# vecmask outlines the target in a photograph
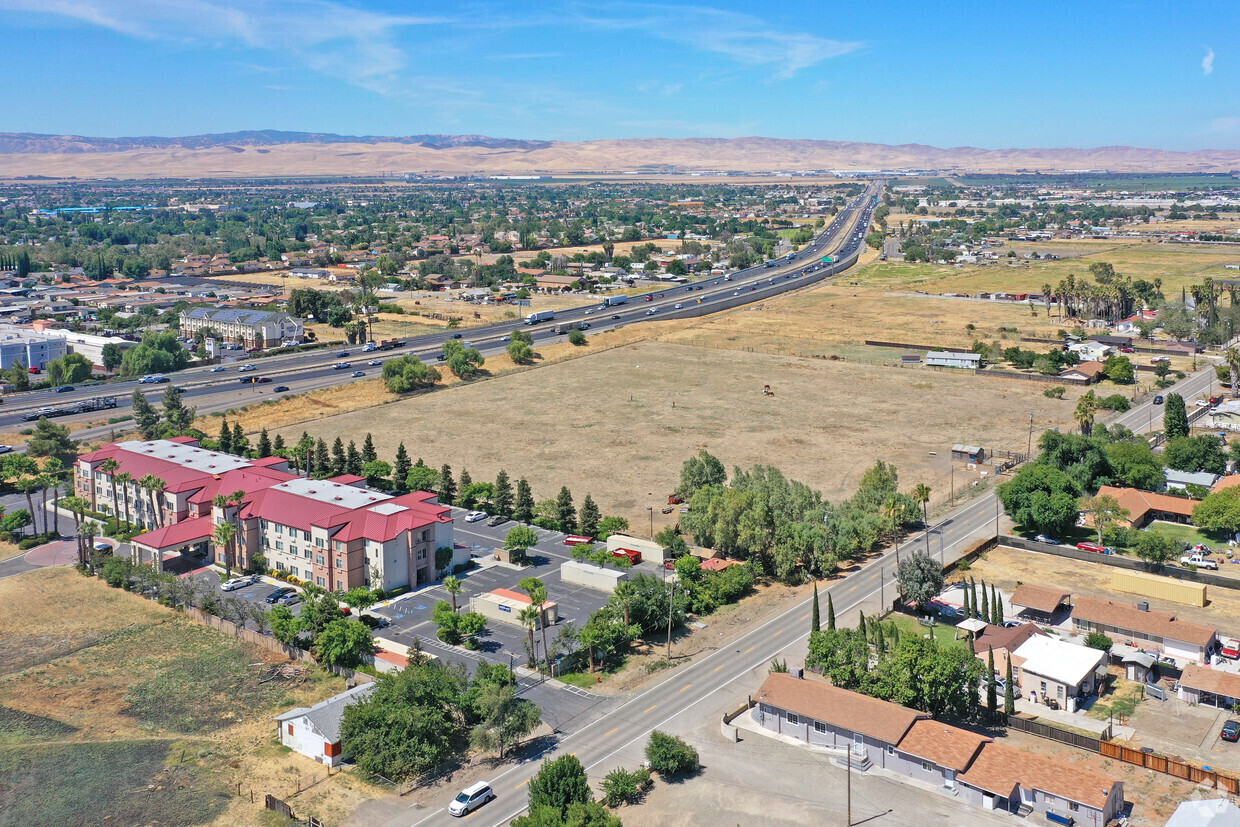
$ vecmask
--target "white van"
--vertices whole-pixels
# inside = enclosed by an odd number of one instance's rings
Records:
[[[455,817],[461,817],[496,798],[488,782],[478,782],[463,790],[458,795],[449,805],[448,810],[449,814]]]

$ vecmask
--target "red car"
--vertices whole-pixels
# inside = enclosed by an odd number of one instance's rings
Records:
[[[1092,542],[1081,542],[1077,544],[1077,549],[1100,553],[1104,553],[1104,547]]]

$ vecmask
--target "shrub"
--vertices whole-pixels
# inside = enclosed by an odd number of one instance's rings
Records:
[[[662,732],[658,730],[653,730],[646,748],[645,753],[650,768],[665,778],[681,774],[696,772],[699,767],[699,757],[697,751],[680,738]]]
[[[633,804],[640,801],[651,784],[651,771],[645,766],[631,772],[621,768],[616,769],[606,775],[601,784],[605,804],[609,807],[615,808],[625,804]]]
[[[1066,388],[1062,386],[1056,386],[1043,391],[1043,395],[1048,398],[1063,399],[1066,391]]]
[[[1097,632],[1091,632],[1086,636],[1085,643],[1087,647],[1094,648],[1103,651],[1109,651],[1113,643],[1112,639],[1104,634]]]

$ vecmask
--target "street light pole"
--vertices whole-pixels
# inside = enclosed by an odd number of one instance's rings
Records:
[[[649,518],[650,522],[649,533],[649,538],[652,543],[653,541],[653,507],[648,505]]]

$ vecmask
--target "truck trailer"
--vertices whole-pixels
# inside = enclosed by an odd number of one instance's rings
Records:
[[[549,321],[554,319],[554,311],[537,311],[526,315],[525,324],[530,325],[536,324],[542,322]]]
[[[628,303],[630,298],[628,295],[621,295],[617,296],[608,296],[603,299],[603,308],[612,307]]]

